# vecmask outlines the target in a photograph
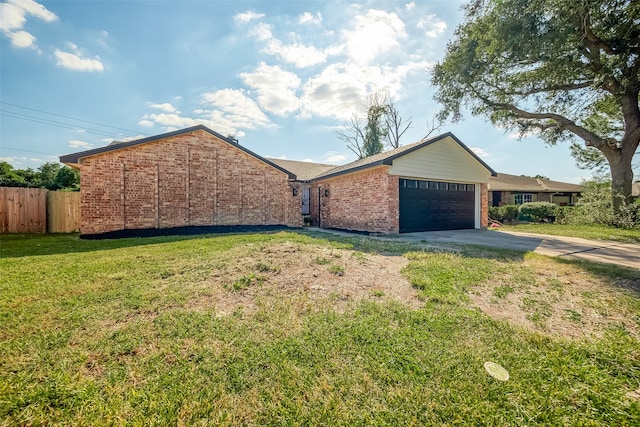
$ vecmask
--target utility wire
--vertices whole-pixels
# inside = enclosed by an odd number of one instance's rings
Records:
[[[97,129],[81,127],[68,123],[61,122],[38,117],[15,112],[0,109],[0,115],[8,117],[20,119],[33,122],[69,129],[77,130],[80,129],[86,131],[86,132],[103,136],[116,137],[120,137],[121,135],[111,132]]]
[[[57,154],[47,153],[36,151],[20,149],[9,147],[1,146],[3,147],[0,147],[1,150],[5,150],[6,149],[15,151],[26,152],[31,153],[48,155],[53,156],[60,156]]]
[[[138,134],[139,132],[135,130],[128,129],[91,121],[80,119],[74,117],[62,115],[46,111],[28,107],[16,104],[0,101],[1,104],[3,104],[15,107],[46,114],[54,116],[72,120],[91,124],[115,129],[124,131],[129,132],[134,134]]]

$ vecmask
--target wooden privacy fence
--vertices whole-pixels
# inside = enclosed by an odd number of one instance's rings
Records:
[[[80,194],[76,192],[47,191],[46,189],[30,188],[0,187],[0,233],[65,233],[78,231],[80,227]]]

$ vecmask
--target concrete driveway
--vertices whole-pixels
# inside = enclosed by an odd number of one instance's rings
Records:
[[[452,244],[463,245],[467,244],[523,251],[531,251],[549,256],[578,259],[617,265],[640,269],[640,245],[578,238],[537,234],[488,230],[475,230],[430,231],[432,232],[405,233],[392,237],[372,237],[372,238],[396,241],[403,241],[421,244]],[[345,236],[354,236],[355,234],[339,231],[314,228],[314,231],[329,232]]]
[[[580,259],[591,261],[613,264],[640,269],[640,245],[578,238],[526,233],[489,230],[455,230],[451,231],[439,231],[401,234],[400,239],[414,242],[467,244],[525,251],[531,251],[545,255],[558,257]]]

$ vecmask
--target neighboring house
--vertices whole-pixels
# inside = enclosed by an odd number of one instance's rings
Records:
[[[186,226],[239,225],[277,225],[300,226],[306,216],[315,226],[381,233],[389,233],[486,227],[488,212],[487,183],[495,172],[454,136],[449,133],[340,166],[264,158],[246,149],[233,140],[202,126],[195,126],[183,130],[63,156],[60,161],[81,171],[81,188],[82,234],[91,234],[127,229],[162,228]]]
[[[537,178],[524,176],[519,176],[500,173],[489,178],[489,203],[493,206],[499,206],[513,204],[542,201],[555,203],[562,206],[574,204],[582,189],[580,185]]]

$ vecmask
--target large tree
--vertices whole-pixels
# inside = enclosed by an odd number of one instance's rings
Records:
[[[611,173],[614,210],[618,211],[623,200],[630,197],[633,178],[632,161],[640,140],[639,80],[640,62],[640,0],[474,0],[465,7],[466,20],[456,31],[454,39],[448,44],[445,58],[434,67],[432,80],[437,89],[436,98],[443,106],[441,117],[459,120],[464,107],[473,113],[486,116],[495,124],[506,129],[517,129],[521,135],[535,134],[551,145],[561,141],[582,142],[583,147],[595,149],[606,159]]]
[[[19,169],[14,169],[12,165],[4,161],[0,161],[0,186],[11,187],[24,187],[45,188],[51,190],[62,190],[75,191],[79,190],[80,180],[78,171],[67,166],[62,166],[56,162],[47,162],[39,166],[37,170],[29,168],[23,170]]]

